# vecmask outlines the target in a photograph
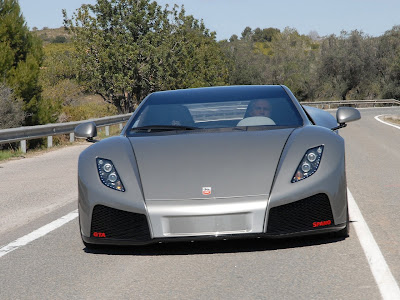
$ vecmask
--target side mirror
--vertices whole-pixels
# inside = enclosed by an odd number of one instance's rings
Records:
[[[339,124],[346,123],[358,120],[361,118],[360,112],[356,109],[352,107],[339,107],[337,111],[336,116],[337,121]]]
[[[86,138],[88,142],[93,142],[96,140],[92,139],[97,136],[97,131],[96,124],[93,122],[87,122],[79,125],[75,128],[74,133],[77,138]]]
[[[358,120],[361,118],[360,112],[356,109],[352,107],[339,107],[336,113],[336,120],[339,125],[331,130],[335,130],[346,127],[347,125],[346,123]]]

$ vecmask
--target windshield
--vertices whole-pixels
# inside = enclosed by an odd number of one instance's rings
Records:
[[[227,128],[259,126],[276,127],[298,127],[303,125],[303,121],[292,101],[283,89],[278,86],[270,86],[271,90],[264,87],[252,88],[228,87],[195,89],[172,91],[155,93],[149,96],[136,114],[129,127],[130,132],[144,130],[149,132],[153,129],[158,131],[163,130],[183,130]]]

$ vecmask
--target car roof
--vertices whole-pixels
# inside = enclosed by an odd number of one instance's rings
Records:
[[[164,91],[160,91],[152,93],[151,95],[158,96],[180,96],[180,95],[184,96],[188,94],[197,95],[219,95],[229,93],[243,93],[256,92],[277,91],[275,92],[281,91],[285,91],[281,85],[237,85],[235,86],[221,86],[207,87],[193,88],[172,90]]]
[[[167,99],[169,99],[176,103],[184,104],[190,102],[190,103],[203,102],[205,98],[217,101],[236,101],[253,99],[272,98],[280,98],[289,96],[283,86],[277,85],[247,85],[243,86],[228,86],[208,87],[184,89],[155,92],[149,95],[146,99],[151,100],[151,103],[156,104],[162,104]]]

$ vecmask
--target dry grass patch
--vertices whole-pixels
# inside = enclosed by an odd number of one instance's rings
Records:
[[[384,119],[384,121],[395,124],[400,124],[400,116],[398,115],[388,115],[390,116],[386,116],[382,119]]]

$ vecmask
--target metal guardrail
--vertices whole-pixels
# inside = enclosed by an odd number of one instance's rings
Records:
[[[26,154],[26,140],[47,137],[47,146],[48,148],[52,147],[52,135],[70,134],[70,140],[72,143],[75,139],[74,132],[75,127],[80,124],[85,122],[92,121],[99,127],[106,127],[106,135],[109,135],[109,125],[120,124],[120,129],[122,129],[122,123],[126,122],[130,118],[131,114],[127,114],[123,115],[119,115],[88,120],[74,122],[50,124],[34,126],[26,126],[0,130],[0,144],[15,142],[21,142],[21,151]]]
[[[305,102],[301,102],[302,106],[303,105],[313,106],[322,109],[326,109],[337,108],[341,106],[350,106],[358,108],[363,107],[373,107],[396,106],[400,106],[400,101],[395,99],[379,99],[377,100],[351,100],[331,101],[327,101]]]

